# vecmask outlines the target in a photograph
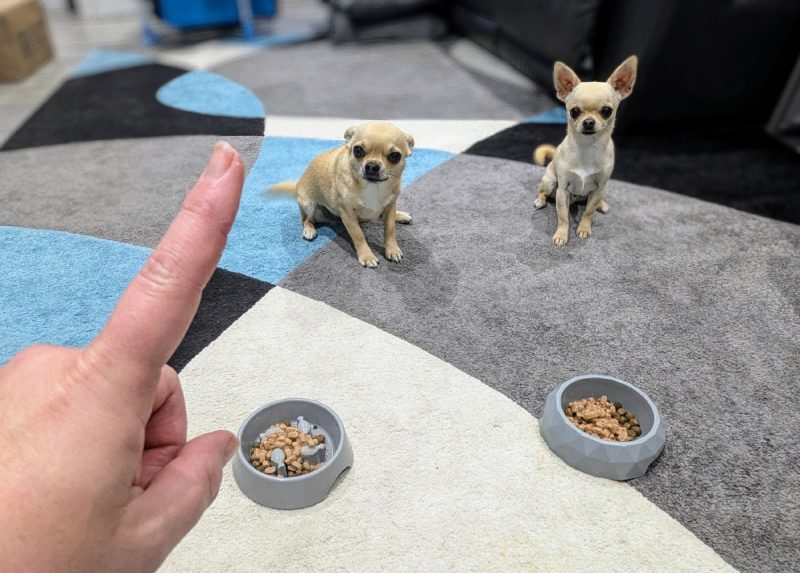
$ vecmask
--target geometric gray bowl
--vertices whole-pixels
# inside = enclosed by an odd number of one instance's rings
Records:
[[[275,509],[296,509],[308,507],[320,502],[326,498],[331,487],[341,473],[353,464],[353,452],[341,420],[330,408],[318,402],[303,398],[290,398],[269,403],[253,412],[243,423],[238,434],[240,445],[232,461],[232,468],[235,481],[242,492],[256,503]],[[327,459],[319,469],[299,477],[275,477],[256,470],[249,462],[250,448],[271,425],[302,416],[310,422],[318,426],[326,437]]]
[[[666,432],[657,408],[646,394],[631,384],[612,377],[597,375],[587,375],[574,378],[560,385],[551,392],[546,400],[540,424],[541,435],[552,451],[570,466],[594,476],[617,480],[626,480],[641,477],[663,449],[666,439]],[[584,432],[568,421],[564,411],[570,402],[587,397],[598,397],[606,395],[611,402],[620,402],[624,408],[634,413],[642,430],[641,436],[629,442],[617,442],[601,439]]]

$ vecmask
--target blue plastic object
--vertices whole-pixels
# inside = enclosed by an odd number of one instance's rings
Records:
[[[162,20],[170,26],[183,29],[232,25],[247,23],[247,18],[241,18],[236,0],[158,0],[158,12]],[[252,15],[256,17],[271,17],[275,15],[277,9],[276,0],[251,0]]]

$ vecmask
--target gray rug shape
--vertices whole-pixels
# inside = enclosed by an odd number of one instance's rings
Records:
[[[399,265],[382,259],[377,271],[360,268],[348,237],[340,237],[287,277],[280,285],[358,317],[423,348],[492,386],[538,416],[547,394],[558,384],[579,374],[596,373],[618,377],[641,387],[658,405],[667,429],[667,448],[645,476],[629,483],[677,519],[737,568],[747,571],[792,570],[800,558],[800,446],[795,425],[800,380],[800,228],[660,190],[612,181],[609,188],[610,214],[595,216],[594,235],[585,241],[575,238],[577,212],[572,214],[570,243],[559,249],[550,244],[557,223],[554,205],[536,212],[531,203],[543,169],[513,161],[464,155],[455,157],[414,183],[401,195],[397,206],[412,213],[414,224],[398,227],[398,241],[406,256]],[[376,253],[383,252],[381,224],[366,225],[366,234]]]
[[[326,41],[310,43],[267,50],[218,67],[214,71],[249,88],[263,101],[267,115],[302,115],[380,119],[517,119],[552,108],[554,104],[551,98],[532,84],[529,93],[512,85],[505,86],[498,80],[488,80],[479,74],[469,72],[447,53],[447,45],[425,41],[335,46]]]
[[[179,208],[186,193],[194,184],[204,169],[214,145],[222,137],[211,135],[199,135],[78,143],[33,148],[4,152],[0,161],[0,225],[56,230],[91,236],[148,247],[155,246]],[[258,155],[263,137],[259,136],[225,136],[226,140],[240,152],[247,168],[252,166]]]

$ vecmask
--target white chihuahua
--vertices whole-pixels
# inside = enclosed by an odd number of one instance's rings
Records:
[[[611,137],[619,104],[632,93],[636,77],[638,60],[636,56],[629,56],[613,73],[606,82],[582,82],[571,68],[561,62],[555,62],[553,76],[558,99],[564,102],[569,115],[567,135],[557,149],[551,145],[540,145],[534,152],[534,162],[543,166],[548,159],[552,159],[542,179],[534,205],[538,210],[546,205],[547,197],[556,191],[558,226],[552,240],[554,244],[560,246],[567,243],[569,227],[568,216],[570,203],[586,197],[587,205],[577,229],[577,234],[581,239],[591,236],[592,219],[596,209],[606,213],[608,207],[603,198],[605,187],[614,168],[614,145]]]

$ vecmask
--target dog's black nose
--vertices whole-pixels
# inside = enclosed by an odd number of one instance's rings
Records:
[[[374,161],[369,161],[371,162],[367,162],[364,168],[365,174],[370,175],[376,175],[380,172],[381,168],[379,163]]]
[[[583,128],[587,130],[593,130],[595,127],[595,120],[591,118],[588,118],[583,121]]]

